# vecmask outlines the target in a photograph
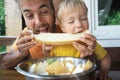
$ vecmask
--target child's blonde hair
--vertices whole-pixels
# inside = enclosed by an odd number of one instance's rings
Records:
[[[61,23],[62,15],[63,15],[65,11],[69,12],[73,11],[72,12],[74,11],[82,9],[81,8],[85,10],[87,15],[88,10],[86,5],[84,1],[82,0],[65,0],[63,1],[62,1],[59,7],[57,14],[57,19],[59,23]]]

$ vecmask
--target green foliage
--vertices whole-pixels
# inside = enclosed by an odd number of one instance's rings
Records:
[[[112,25],[119,25],[120,23],[120,10],[111,10],[107,19],[105,23],[105,24],[109,25],[107,24]]]
[[[0,52],[5,52],[6,51],[6,47],[4,46],[0,46]]]
[[[0,35],[5,35],[5,13],[4,0],[0,0]],[[4,46],[0,46],[0,52],[5,52],[6,51],[6,47]]]
[[[4,0],[0,0],[0,35],[5,35],[5,13]]]

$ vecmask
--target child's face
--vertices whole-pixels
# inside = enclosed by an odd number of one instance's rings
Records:
[[[87,12],[86,14],[85,10],[81,9],[82,10],[75,10],[68,12],[70,11],[65,11],[62,16],[61,25],[60,25],[63,32],[68,33],[73,33],[71,34],[78,33],[79,33],[87,29],[88,29],[89,24],[88,23]]]

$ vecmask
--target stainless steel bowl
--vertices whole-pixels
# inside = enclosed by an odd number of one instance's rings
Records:
[[[47,58],[36,59],[28,60],[20,63],[16,66],[16,70],[20,73],[24,75],[26,78],[26,80],[89,80],[89,76],[88,78],[89,74],[91,74],[96,68],[96,64],[93,65],[92,68],[86,71],[79,73],[68,75],[41,75],[33,74],[28,72],[28,68],[30,64],[37,63],[41,61],[41,62],[46,61],[48,61],[50,59],[53,61],[59,60],[60,61],[66,60],[66,58],[69,58],[71,61],[72,59],[75,65],[78,64],[86,64],[84,63],[88,60],[84,59],[77,58],[71,57],[45,57]]]

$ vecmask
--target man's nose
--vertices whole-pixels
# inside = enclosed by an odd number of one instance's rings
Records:
[[[37,25],[41,25],[44,21],[42,17],[38,15],[35,17],[35,24]]]

